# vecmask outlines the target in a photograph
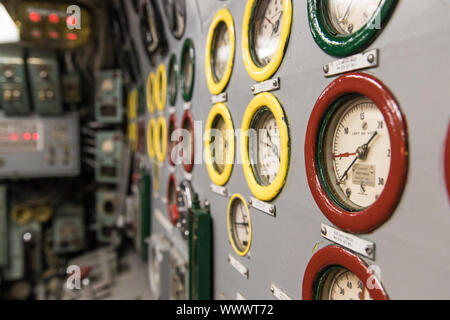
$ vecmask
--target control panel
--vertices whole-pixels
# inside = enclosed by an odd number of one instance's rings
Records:
[[[10,117],[6,118],[0,115],[0,178],[25,177],[76,176],[79,172],[80,168],[79,157],[79,126],[77,113],[71,113],[60,117],[42,117],[36,116],[24,118],[16,117]]]
[[[55,53],[52,51],[37,49],[31,49],[27,61],[29,78],[33,103],[36,113],[42,115],[57,115],[62,113],[62,100],[60,86],[61,82],[58,62]]]
[[[96,90],[95,113],[97,121],[104,123],[121,123],[123,116],[123,85],[122,72],[119,70],[110,70],[101,72],[97,75],[96,86]]]
[[[0,50],[0,105],[3,109],[6,115],[21,115],[28,114],[31,110],[28,92],[25,61],[24,60],[24,53],[23,49],[15,47],[5,47]]]

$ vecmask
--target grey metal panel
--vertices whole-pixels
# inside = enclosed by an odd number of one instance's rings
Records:
[[[380,67],[365,72],[375,75],[388,86],[397,99],[408,123],[409,135],[410,163],[407,183],[401,201],[390,220],[373,232],[362,237],[375,241],[377,247],[375,264],[381,268],[382,282],[391,299],[441,299],[450,297],[450,289],[442,283],[447,282],[450,272],[450,253],[446,246],[450,241],[450,235],[447,231],[450,224],[450,213],[443,172],[443,147],[450,115],[448,103],[450,97],[448,56],[450,51],[450,2],[438,0],[428,1],[410,0],[400,2],[385,29],[370,48],[380,48]],[[287,183],[279,197],[273,202],[277,207],[277,217],[273,218],[252,209],[253,238],[249,257],[237,257],[228,241],[226,226],[226,212],[228,200],[209,191],[210,180],[204,165],[195,165],[193,173],[193,186],[203,200],[208,199],[212,204],[214,244],[214,297],[234,299],[237,291],[247,298],[274,299],[269,289],[272,282],[294,298],[300,299],[303,275],[316,243],[326,245],[320,234],[320,223],[329,223],[314,201],[307,183],[304,159],[304,140],[310,113],[319,95],[334,78],[328,79],[323,76],[322,66],[336,59],[319,50],[310,33],[305,1],[293,0],[294,12],[291,36],[284,60],[276,75],[281,78],[281,89],[273,93],[280,99],[289,119],[292,151]],[[236,49],[235,64],[228,89],[228,105],[236,128],[240,127],[245,110],[252,97],[250,87],[254,82],[247,73],[242,60],[241,45],[242,24],[245,1],[187,0],[187,28],[182,41],[177,41],[168,34],[170,51],[179,56],[183,39],[190,37],[194,40],[197,60],[192,112],[196,120],[205,121],[211,106],[204,74],[204,49],[209,22],[220,7],[228,7],[234,17],[236,32]],[[239,193],[248,198],[251,194],[244,177],[242,165],[235,165],[231,178],[227,185],[230,194]],[[131,13],[131,29],[136,41],[145,77],[150,70],[139,40],[136,17]],[[230,253],[250,269],[249,280],[245,279],[228,264],[227,257]],[[164,197],[169,172],[166,161],[161,176],[161,193]],[[176,116],[179,122],[183,113],[180,95],[177,100]],[[166,213],[166,205],[159,199],[154,202],[154,207]],[[183,168],[179,165],[176,170],[177,181],[183,178]],[[156,221],[152,227],[154,232],[166,232]],[[239,142],[236,148],[236,160],[240,159]],[[164,115],[168,118],[167,106]],[[417,21],[427,22],[418,25]]]

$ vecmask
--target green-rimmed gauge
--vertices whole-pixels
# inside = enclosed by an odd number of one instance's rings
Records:
[[[397,2],[393,0],[308,0],[308,11],[311,31],[314,38],[319,47],[329,54],[336,56],[346,56],[363,50],[372,42],[383,27],[389,17]]]
[[[185,41],[183,45],[180,57],[180,66],[179,70],[180,76],[179,75],[180,82],[180,86],[183,98],[187,102],[191,100],[193,92],[195,77],[195,51],[194,44],[192,40],[188,38]]]
[[[168,70],[168,79],[167,83],[168,89],[167,87],[168,98],[170,105],[173,106],[175,105],[177,96],[178,88],[178,66],[176,58],[177,57],[173,54],[172,54],[169,61]]]
[[[234,250],[238,255],[243,256],[247,255],[250,249],[251,242],[252,238],[252,233],[251,220],[249,210],[246,201],[240,194],[236,194],[231,197],[228,207],[227,223],[229,238]]]

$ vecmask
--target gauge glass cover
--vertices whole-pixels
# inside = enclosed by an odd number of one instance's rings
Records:
[[[339,266],[335,266],[326,271],[322,277],[318,297],[321,300],[372,300],[369,292],[360,279],[353,273],[345,268]]]
[[[226,163],[227,159],[227,149],[228,145],[227,136],[227,127],[225,121],[221,116],[217,116],[213,124],[213,128],[216,130],[215,134],[211,138],[211,154],[215,170],[220,174],[225,170]]]
[[[219,82],[223,77],[226,71],[228,64],[229,59],[231,51],[228,28],[225,23],[221,22],[217,27],[215,33],[213,48],[213,69],[216,82]]]
[[[248,248],[251,238],[250,224],[250,220],[248,214],[248,210],[243,202],[240,198],[236,198],[231,205],[230,220],[230,225],[232,238],[235,245],[239,251],[244,252]]]

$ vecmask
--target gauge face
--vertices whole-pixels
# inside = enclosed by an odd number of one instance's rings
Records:
[[[106,139],[104,140],[103,141],[101,147],[102,152],[105,154],[110,154],[114,153],[115,149],[115,144],[113,140],[111,139]]]
[[[253,47],[253,52],[258,63],[262,66],[267,65],[272,59],[275,54],[277,47],[281,37],[283,14],[283,0],[258,0],[253,15],[253,29],[252,33],[253,41],[252,45]]]
[[[229,223],[230,233],[231,239],[234,245],[236,250],[241,254],[247,253],[251,240],[251,225],[249,213],[248,209],[242,198],[238,197],[232,197],[229,209]]]
[[[225,120],[221,116],[217,116],[213,124],[213,128],[216,130],[215,134],[212,138],[211,145],[211,152],[213,164],[216,171],[221,174],[225,169],[227,162],[227,149],[228,145],[227,134],[227,128]]]
[[[280,169],[280,163],[281,159],[280,155],[281,147],[280,133],[276,119],[273,113],[267,107],[263,107],[254,115],[250,127],[251,129],[249,135],[249,157],[253,172],[258,183],[263,186],[268,186],[273,183]]]
[[[189,91],[193,80],[193,62],[190,55],[188,51],[185,51],[185,53],[182,58],[183,58],[183,68],[182,73],[183,71],[183,77],[185,85],[186,91]]]
[[[175,103],[177,92],[177,68],[178,68],[175,60],[175,56],[172,56],[169,68],[168,81],[168,90],[169,98],[171,105],[174,105]]]
[[[212,58],[213,56],[213,70],[216,82],[218,82],[222,79],[225,74],[228,64],[231,52],[230,42],[228,28],[224,22],[220,22],[215,31]]]
[[[336,32],[343,35],[354,34],[366,25],[374,15],[383,0],[327,0],[327,10],[328,18]]]
[[[323,157],[327,179],[333,196],[340,205],[351,211],[360,211],[372,205],[379,197],[385,186],[389,172],[391,160],[391,147],[389,135],[385,120],[381,112],[375,104],[367,98],[360,96],[345,100],[336,104],[325,129],[323,152]]]
[[[361,280],[353,273],[345,268],[338,266],[331,268],[325,272],[321,279],[316,297],[321,300],[372,300],[371,296]]]

